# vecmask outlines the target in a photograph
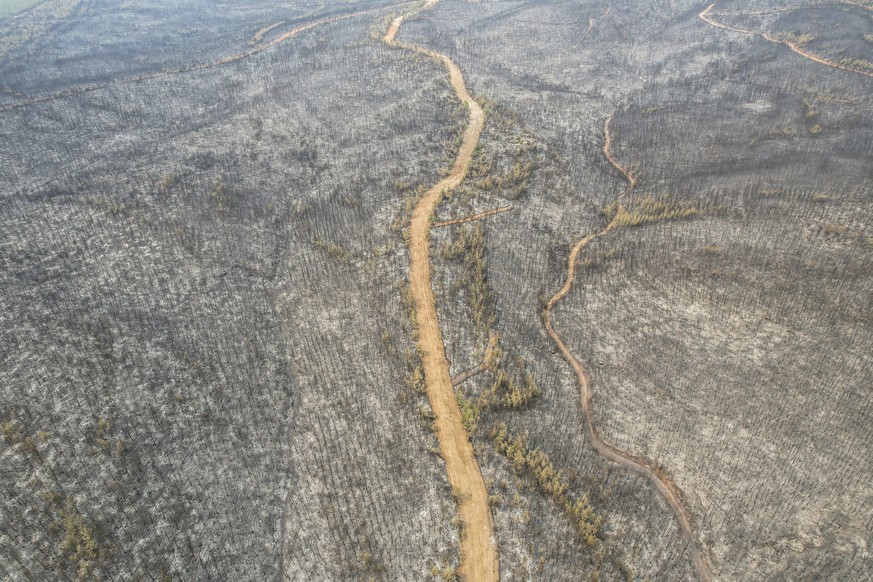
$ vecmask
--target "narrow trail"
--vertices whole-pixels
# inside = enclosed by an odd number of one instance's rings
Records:
[[[607,160],[623,175],[628,182],[627,187],[621,196],[623,197],[635,188],[637,184],[637,179],[630,170],[616,160],[612,154],[611,149],[612,143],[612,139],[610,131],[610,126],[613,116],[609,116],[604,123],[604,143],[602,151]]]
[[[489,342],[482,360],[480,364],[461,373],[452,379],[452,385],[455,386],[459,385],[468,379],[484,371],[489,369],[492,355],[497,343],[498,337],[497,333],[493,329],[489,333]]]
[[[502,207],[498,208],[492,209],[468,216],[432,223],[431,228],[438,228],[471,222],[498,214],[513,210],[513,207]]]
[[[610,15],[610,9],[608,8],[597,18],[589,17],[589,23],[588,27],[574,46],[574,49],[578,47],[592,31],[598,19],[602,19]]]
[[[809,53],[793,42],[777,38],[768,33],[755,31],[733,27],[719,22],[714,19],[710,13],[717,3],[713,3],[698,15],[700,19],[710,25],[724,30],[761,37],[770,42],[785,46],[797,54],[812,61],[841,70],[867,76],[873,78],[873,72],[864,71],[832,61],[828,59]]]
[[[319,26],[380,11],[384,11],[413,3],[411,1],[397,4],[322,18],[298,26],[269,41],[260,44],[248,50],[223,57],[215,60],[174,69],[142,74],[123,78],[107,82],[83,86],[21,100],[0,106],[0,113],[33,105],[94,92],[115,86],[119,86],[199,71],[232,63],[256,55],[282,43],[299,34]]]
[[[418,326],[418,345],[421,355],[428,397],[436,419],[437,434],[449,481],[457,500],[459,516],[463,524],[459,573],[469,582],[496,582],[499,578],[498,554],[493,539],[494,530],[485,484],[466,431],[453,388],[437,315],[435,299],[431,284],[429,242],[430,220],[443,192],[457,187],[466,175],[484,123],[484,112],[467,91],[461,71],[447,56],[437,52],[395,41],[395,37],[406,15],[401,15],[393,20],[383,39],[384,43],[440,59],[449,70],[452,87],[468,108],[469,118],[460,149],[450,173],[426,192],[413,212],[409,233],[409,284],[413,295]],[[421,10],[432,7],[438,0],[428,0]]]
[[[584,415],[587,435],[595,451],[601,456],[648,478],[655,486],[662,497],[673,510],[681,532],[687,543],[698,579],[703,582],[710,582],[712,578],[709,567],[696,542],[690,517],[690,513],[683,504],[681,491],[663,471],[648,460],[621,450],[603,441],[593,423],[591,404],[593,396],[588,373],[581,362],[573,355],[552,322],[552,310],[572,289],[577,261],[579,253],[592,241],[606,235],[617,227],[614,220],[599,232],[585,236],[571,249],[567,264],[567,274],[563,285],[548,301],[543,314],[543,319],[545,330],[576,374],[580,390],[580,399]],[[608,160],[628,179],[629,185],[623,195],[629,193],[636,185],[636,180],[629,171],[615,160],[611,153],[611,138],[609,132],[610,117],[604,125],[604,146],[603,151]]]

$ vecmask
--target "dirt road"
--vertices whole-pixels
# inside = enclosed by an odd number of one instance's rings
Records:
[[[473,152],[484,124],[484,113],[466,90],[461,70],[446,56],[426,49],[396,42],[394,38],[405,16],[400,16],[393,21],[383,39],[385,43],[439,58],[449,70],[452,87],[468,109],[469,119],[457,157],[449,174],[428,190],[414,210],[410,226],[409,249],[409,283],[413,295],[418,325],[418,344],[421,354],[428,396],[434,413],[441,453],[445,461],[448,478],[458,502],[458,512],[463,523],[460,572],[468,582],[497,581],[499,577],[498,555],[493,538],[493,522],[487,501],[488,493],[467,434],[463,426],[461,413],[453,390],[431,284],[429,253],[429,235],[431,218],[443,192],[457,187],[466,175]],[[428,8],[437,2],[430,0],[422,9]]]
[[[545,329],[556,345],[564,358],[572,367],[578,379],[581,395],[581,400],[588,437],[595,451],[603,457],[648,477],[671,507],[676,517],[681,531],[687,542],[699,580],[706,582],[711,580],[709,568],[696,544],[688,514],[681,500],[678,488],[660,471],[652,466],[647,460],[619,450],[603,441],[593,424],[591,409],[592,394],[588,374],[582,364],[574,357],[560,335],[555,329],[551,320],[551,313],[555,305],[568,294],[572,287],[578,255],[591,241],[609,233],[614,228],[612,224],[596,234],[587,235],[574,246],[568,258],[567,276],[562,288],[548,301],[544,316]]]
[[[591,409],[592,393],[588,374],[581,362],[572,354],[561,336],[555,329],[551,317],[553,307],[566,296],[572,288],[579,253],[593,240],[606,235],[616,227],[613,221],[602,230],[594,234],[587,235],[572,248],[568,258],[566,278],[563,285],[548,301],[543,316],[545,329],[577,376],[587,433],[592,446],[599,455],[645,476],[653,483],[662,497],[671,507],[676,517],[681,533],[686,540],[698,578],[703,582],[708,582],[712,579],[709,567],[696,543],[688,511],[683,504],[681,492],[663,471],[651,464],[648,460],[617,449],[603,441],[593,424]],[[603,152],[608,161],[627,179],[629,184],[622,196],[627,194],[637,186],[637,180],[629,170],[615,159],[611,152],[610,118],[605,122]]]
[[[612,139],[610,131],[610,126],[612,119],[612,115],[604,122],[604,143],[602,151],[607,160],[627,179],[628,185],[623,195],[628,193],[635,188],[637,184],[637,180],[631,171],[615,159],[611,151]]]

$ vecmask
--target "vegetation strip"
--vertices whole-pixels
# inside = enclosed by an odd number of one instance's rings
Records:
[[[472,215],[463,217],[436,222],[431,225],[432,228],[437,228],[454,225],[462,224],[475,221],[477,220],[513,210],[513,207],[500,207]]]
[[[732,27],[721,23],[712,18],[710,13],[717,3],[713,3],[699,14],[700,19],[712,26],[725,30],[762,37],[767,41],[786,46],[794,52],[812,61],[845,71],[860,74],[873,78],[873,73],[853,68],[810,53],[802,49],[797,43],[787,40],[777,38],[766,32],[763,33],[750,30]]]
[[[638,209],[627,210],[623,205],[617,205],[611,220],[603,230],[584,237],[571,249],[567,264],[567,274],[563,285],[548,301],[543,311],[543,323],[546,331],[576,374],[581,394],[581,401],[588,437],[595,451],[602,456],[647,477],[654,484],[661,495],[673,510],[682,533],[686,540],[699,581],[709,582],[712,578],[709,567],[695,541],[689,514],[681,500],[681,492],[665,473],[645,459],[620,450],[604,442],[595,428],[591,411],[592,393],[588,374],[581,362],[577,360],[553,325],[551,315],[554,306],[564,298],[572,288],[578,255],[590,242],[626,224],[622,217],[639,215],[640,220],[630,224],[641,224],[652,221]],[[625,194],[636,186],[636,179],[614,159],[610,151],[611,139],[609,132],[609,119],[605,124],[604,153],[609,161],[624,174],[630,184]]]
[[[449,373],[449,366],[439,325],[430,274],[429,237],[432,216],[444,192],[458,186],[465,177],[484,122],[484,111],[468,93],[460,69],[445,55],[426,49],[397,42],[395,36],[406,15],[401,15],[392,21],[383,39],[386,44],[415,51],[441,60],[449,70],[452,87],[468,109],[469,119],[457,157],[449,174],[427,191],[414,209],[409,230],[409,280],[418,326],[418,342],[429,400],[434,414],[437,434],[449,481],[457,499],[459,516],[462,522],[460,571],[467,581],[497,581],[499,577],[498,555],[493,540],[493,526],[485,484],[466,431]],[[429,0],[421,9],[432,7],[438,0]]]
[[[296,27],[275,38],[248,50],[230,55],[216,60],[175,69],[146,73],[109,82],[85,86],[31,98],[0,106],[0,113],[28,106],[92,92],[118,85],[122,85],[156,79],[180,74],[203,70],[235,62],[258,54],[286,41],[296,35],[322,25],[336,22],[347,19],[410,4],[413,2],[405,2],[397,4],[318,19]]]
[[[529,445],[527,435],[512,435],[504,424],[500,423],[493,428],[492,437],[497,451],[508,459],[517,471],[526,473],[535,480],[540,491],[555,500],[571,519],[579,534],[588,546],[596,546],[600,541],[598,536],[605,521],[604,515],[597,514],[590,502],[587,491],[577,498],[570,493],[570,483],[562,471],[556,468],[546,453]]]

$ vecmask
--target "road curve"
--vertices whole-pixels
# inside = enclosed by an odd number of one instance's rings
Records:
[[[591,410],[592,393],[588,374],[583,365],[572,354],[561,336],[555,329],[551,319],[551,313],[554,307],[571,290],[575,272],[575,265],[579,252],[593,240],[607,234],[613,228],[611,224],[600,232],[588,235],[578,242],[571,251],[568,259],[567,276],[563,285],[555,295],[548,301],[543,318],[546,331],[558,348],[564,358],[573,369],[577,377],[581,395],[581,401],[588,437],[595,451],[603,457],[646,476],[656,487],[661,495],[672,508],[683,536],[687,541],[697,575],[702,582],[708,582],[712,579],[708,566],[695,541],[688,512],[682,503],[679,490],[665,474],[645,459],[620,450],[604,442],[594,426]]]
[[[458,504],[458,512],[463,524],[459,573],[469,582],[497,582],[499,575],[498,556],[493,537],[493,524],[488,501],[488,493],[470,442],[462,422],[462,417],[452,385],[431,284],[429,252],[429,235],[432,215],[444,192],[458,186],[465,177],[484,122],[484,113],[466,89],[461,71],[447,56],[427,49],[397,42],[395,37],[406,14],[394,19],[383,39],[386,44],[410,50],[440,59],[449,70],[452,87],[468,108],[469,118],[460,149],[450,173],[427,191],[413,211],[409,232],[409,284],[413,296],[418,327],[418,342],[429,400],[434,413],[438,438],[448,477]],[[437,0],[429,0],[422,9],[430,8]]]
[[[615,159],[611,152],[612,139],[610,131],[610,126],[613,116],[609,116],[604,123],[604,144],[602,150],[605,157],[625,178],[629,183],[623,195],[628,193],[636,187],[637,183],[637,179],[631,171]]]
[[[561,288],[549,299],[543,313],[543,322],[546,331],[576,375],[578,380],[581,404],[585,418],[586,431],[590,442],[597,453],[605,458],[645,476],[653,483],[664,500],[668,503],[676,517],[681,532],[687,543],[698,579],[702,582],[710,582],[712,578],[709,566],[697,545],[688,511],[683,504],[681,492],[665,473],[646,459],[618,449],[603,441],[593,423],[593,416],[591,410],[592,393],[589,376],[583,365],[571,352],[552,322],[552,312],[556,304],[562,300],[572,289],[578,255],[591,241],[607,234],[615,228],[615,222],[611,222],[608,226],[596,233],[585,236],[572,248],[568,257],[566,278]],[[636,185],[636,178],[611,155],[611,138],[609,132],[610,119],[606,120],[604,127],[604,143],[603,152],[611,164],[623,174],[630,184],[623,194],[630,192]]]

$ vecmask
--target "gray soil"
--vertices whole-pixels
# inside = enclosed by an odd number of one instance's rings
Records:
[[[378,2],[330,5],[269,2],[52,0],[0,24],[0,576],[9,580],[450,580],[459,564],[460,525],[424,394],[413,380],[415,336],[403,297],[408,264],[402,230],[416,195],[439,181],[451,164],[466,119],[441,64],[379,42],[392,8],[317,26],[262,52],[224,64],[136,81],[132,77],[188,69],[242,53],[305,23],[386,5]],[[397,40],[439,50],[456,62],[488,114],[470,177],[435,213],[440,221],[511,205],[511,211],[431,231],[432,281],[452,376],[479,365],[492,328],[499,333],[505,371],[533,375],[541,393],[521,406],[483,409],[471,443],[489,491],[502,580],[694,580],[696,570],[672,509],[647,478],[600,457],[588,442],[577,379],[542,327],[541,308],[563,283],[569,248],[609,222],[600,210],[619,199],[628,182],[602,154],[604,120],[612,116],[613,155],[640,179],[624,203],[653,199],[694,202],[699,216],[615,230],[591,243],[580,256],[573,288],[552,313],[555,327],[591,376],[593,422],[604,442],[656,465],[675,483],[692,518],[694,537],[716,580],[861,580],[870,576],[873,499],[870,441],[873,374],[873,165],[873,78],[814,61],[760,35],[797,42],[826,61],[862,68],[873,61],[873,12],[868,1],[807,5],[766,3],[717,2],[712,18],[752,34],[721,30],[698,18],[709,2],[444,1],[402,26]],[[596,544],[587,544],[558,500],[496,449],[490,432],[501,424],[550,457],[574,499],[587,495],[604,524]],[[471,255],[444,253],[445,246],[481,228],[485,325],[474,323]],[[459,386],[467,398],[487,392],[495,375],[485,370]]]

